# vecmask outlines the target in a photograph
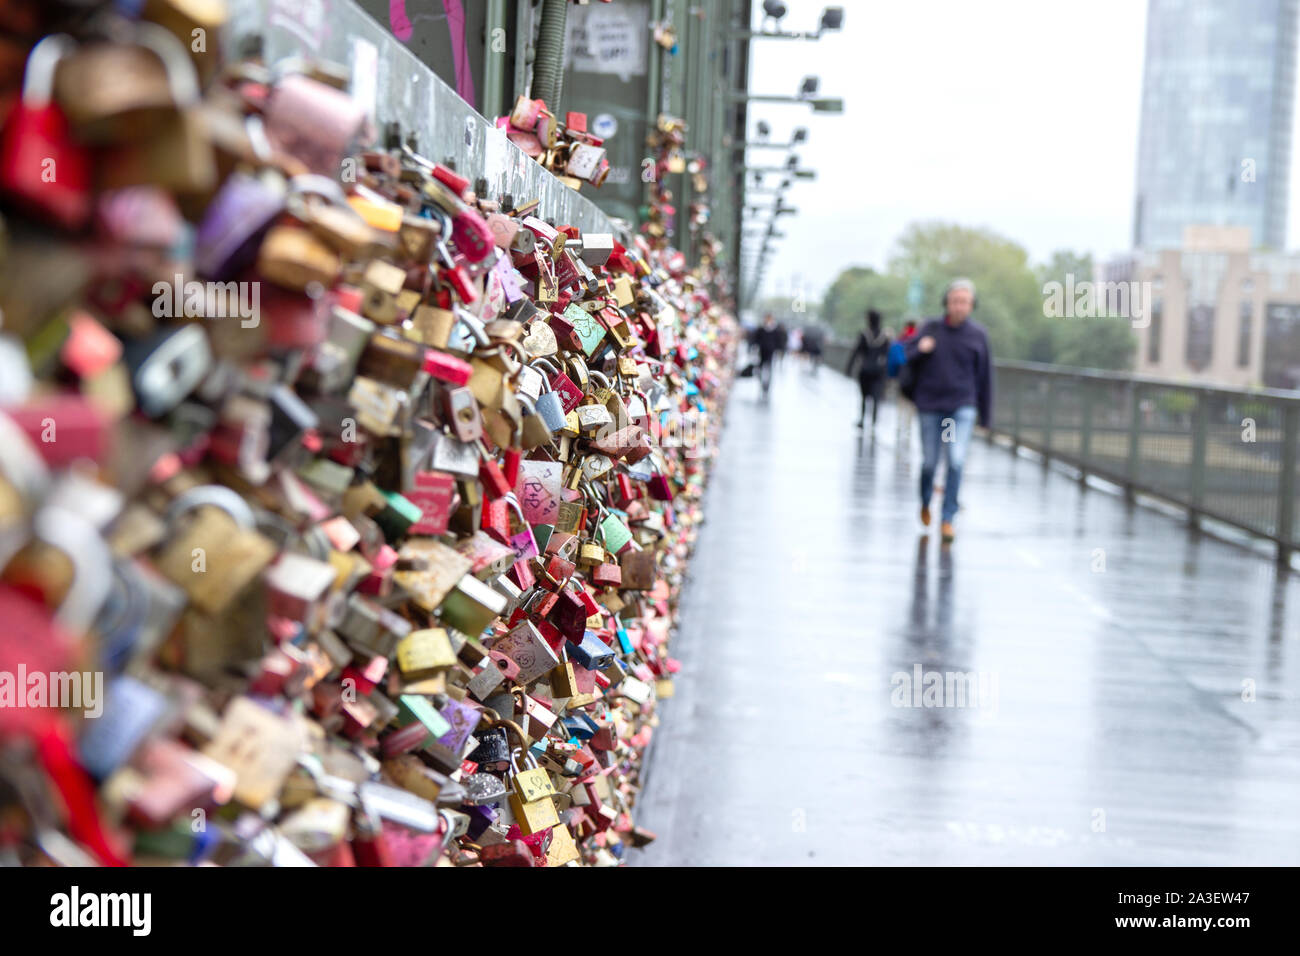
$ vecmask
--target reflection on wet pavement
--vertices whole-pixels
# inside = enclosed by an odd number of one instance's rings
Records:
[[[663,705],[638,819],[660,838],[632,861],[644,865],[757,864],[1300,864],[1300,665],[1296,664],[1300,581],[1280,575],[1269,558],[1188,530],[1176,518],[1131,505],[977,438],[967,462],[957,540],[950,548],[917,533],[918,442],[901,449],[891,405],[873,434],[855,431],[857,386],[825,369],[816,377],[788,363],[765,401],[752,380],[737,383],[673,652],[684,662],[674,697]]]

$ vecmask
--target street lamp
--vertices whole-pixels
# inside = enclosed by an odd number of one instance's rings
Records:
[[[833,6],[824,8],[817,30],[812,32],[784,31],[780,29],[780,21],[787,13],[786,5],[778,0],[765,0],[763,5],[764,17],[759,31],[743,30],[731,32],[730,37],[748,39],[761,38],[804,39],[812,40],[819,39],[823,33],[839,31],[843,26],[843,7]],[[768,19],[775,21],[776,30],[765,29]]]
[[[812,106],[814,112],[843,113],[843,100],[839,98],[815,96],[819,88],[819,78],[812,75],[803,77],[797,96],[755,95],[743,90],[732,90],[728,92],[728,101],[732,103],[759,102],[782,103],[806,103]],[[760,136],[764,135],[760,125]]]
[[[806,96],[791,96],[759,95],[749,94],[743,91],[732,90],[728,94],[728,102],[735,103],[753,102],[764,103],[804,103],[810,105],[815,113],[843,114],[843,98],[833,97],[810,98]]]
[[[777,174],[781,174],[788,178],[792,174],[797,178],[809,179],[810,178],[815,178],[815,171],[797,169],[790,165],[776,167],[758,167],[748,166],[744,167],[744,172],[752,172],[758,175],[770,173]]]
[[[823,12],[819,26],[819,32],[830,32],[842,29],[844,12],[842,7],[826,7]]]
[[[807,129],[803,127],[795,128],[790,143],[767,142],[766,138],[770,132],[770,128],[766,122],[760,121],[758,125],[758,134],[761,140],[755,141],[749,141],[733,144],[733,148],[740,150],[747,148],[780,149],[789,149],[806,141],[808,134]]]

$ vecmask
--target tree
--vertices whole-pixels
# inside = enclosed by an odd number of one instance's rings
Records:
[[[1024,247],[991,231],[940,222],[913,223],[899,236],[884,273],[860,265],[844,269],[832,284],[823,299],[823,318],[841,339],[849,339],[861,329],[865,310],[876,307],[896,329],[907,314],[907,289],[914,279],[921,284],[923,315],[939,315],[943,290],[954,277],[970,277],[978,289],[977,319],[988,331],[996,357],[1109,369],[1130,369],[1135,340],[1128,322],[1120,319],[1057,319],[1045,315],[1043,284],[1073,274],[1076,282],[1093,279],[1092,256],[1065,250],[1056,251],[1045,264],[1033,266]]]
[[[822,306],[822,319],[840,339],[850,340],[863,329],[865,313],[871,308],[881,312],[887,326],[892,325],[897,329],[905,313],[906,299],[906,282],[893,275],[878,273],[869,267],[851,267],[840,274],[823,297]]]
[[[1036,319],[1042,315],[1040,287],[1029,265],[1027,252],[1019,245],[988,230],[970,228],[948,223],[912,223],[900,237],[889,263],[889,272],[902,277],[917,276],[921,281],[925,315],[940,314],[943,291],[952,279],[961,276],[969,278],[976,284],[978,302],[977,319],[988,331],[995,354],[1004,357],[1024,357],[1031,342],[1039,332]]]
[[[1058,317],[1047,319],[1046,332],[1038,346],[1027,357],[1031,360],[1070,366],[1114,370],[1131,370],[1135,358],[1136,338],[1128,317]],[[1082,281],[1096,281],[1091,254],[1079,254],[1069,250],[1057,250],[1037,271],[1041,290],[1050,282],[1060,282],[1064,287],[1071,276],[1075,287]]]

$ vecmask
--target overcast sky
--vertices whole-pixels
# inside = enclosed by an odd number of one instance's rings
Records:
[[[825,117],[802,105],[753,104],[750,111],[751,132],[760,117],[772,124],[773,138],[787,141],[795,126],[808,126],[810,139],[798,155],[819,173],[816,182],[796,181],[786,199],[800,214],[782,219],[785,234],[771,257],[764,292],[789,292],[792,274],[801,274],[817,296],[849,264],[883,267],[896,238],[910,221],[938,218],[989,228],[1025,246],[1035,262],[1064,247],[1105,257],[1128,249],[1131,236],[1147,0],[913,0],[863,3],[849,1],[845,6],[845,29],[816,41],[754,40],[750,86],[754,93],[794,94],[804,74],[820,75],[820,94],[844,98],[845,114]],[[815,30],[823,3],[789,0],[785,30]],[[775,166],[783,153],[750,151],[749,160]],[[1292,211],[1288,246],[1296,247],[1296,212]],[[1300,196],[1293,176],[1292,196]]]

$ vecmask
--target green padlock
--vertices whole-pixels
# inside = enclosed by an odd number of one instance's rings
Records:
[[[606,330],[595,316],[579,306],[571,303],[563,312],[563,316],[573,327],[585,354],[590,357],[594,352],[606,335]]]
[[[616,514],[610,514],[602,520],[600,527],[604,548],[615,555],[631,540],[632,535],[627,525]]]

